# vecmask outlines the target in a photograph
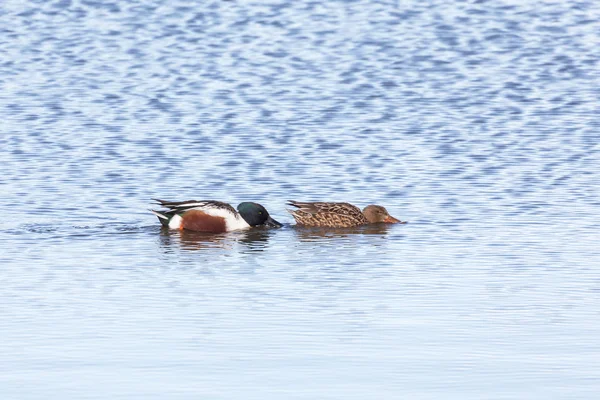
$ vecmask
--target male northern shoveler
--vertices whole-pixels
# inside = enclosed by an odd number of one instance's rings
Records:
[[[194,200],[175,202],[153,199],[160,205],[168,209],[163,211],[149,210],[156,215],[163,226],[172,229],[189,230],[205,232],[219,233],[250,228],[255,226],[282,227],[280,223],[274,220],[263,206],[257,203],[245,202],[238,204],[237,211],[230,205],[223,202],[210,200],[198,201]]]
[[[318,202],[304,202],[288,201],[288,205],[298,208],[297,210],[288,210],[295,219],[298,225],[328,227],[350,227],[374,223],[405,223],[391,216],[384,207],[376,205],[370,205],[366,207],[361,211],[358,207],[348,203]]]

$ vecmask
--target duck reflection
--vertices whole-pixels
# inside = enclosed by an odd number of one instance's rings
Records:
[[[324,239],[343,238],[355,235],[380,235],[381,237],[385,237],[392,226],[392,225],[384,223],[380,223],[376,224],[371,224],[353,227],[343,228],[319,227],[308,227],[296,225],[293,228],[300,241],[314,241]]]
[[[250,230],[242,231],[236,233],[237,239],[238,242],[243,244],[247,247],[249,251],[263,251],[267,248],[269,239],[274,233],[273,229],[263,228],[255,228]]]
[[[227,234],[215,234],[184,230],[171,230],[163,228],[160,232],[160,237],[161,245],[165,248],[179,248],[187,250],[199,250],[213,248],[220,248],[227,247]]]
[[[163,247],[170,248],[176,246],[185,250],[200,250],[220,248],[221,249],[232,249],[236,243],[240,243],[244,245],[251,251],[263,251],[267,247],[269,238],[273,232],[268,229],[255,228],[248,230],[223,233],[219,234],[186,230],[177,230],[161,229],[160,241]]]

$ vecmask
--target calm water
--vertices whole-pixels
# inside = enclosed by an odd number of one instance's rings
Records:
[[[0,391],[2,399],[538,399],[597,398],[600,388],[600,251],[597,222],[600,211],[600,3],[593,1],[327,1],[184,1],[4,0],[0,6],[0,189]],[[161,233],[156,218],[147,211],[151,198],[259,201],[284,225],[283,229],[219,235]],[[408,225],[339,231],[297,230],[285,210],[286,199],[348,201],[358,205],[381,204]]]

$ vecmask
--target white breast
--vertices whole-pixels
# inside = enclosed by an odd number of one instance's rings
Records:
[[[170,220],[168,225],[170,229],[179,229],[181,225],[182,219],[180,215],[176,214]]]

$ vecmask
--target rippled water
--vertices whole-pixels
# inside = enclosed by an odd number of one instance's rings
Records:
[[[109,2],[88,0],[3,1],[0,7],[0,187],[2,191],[0,244],[0,391],[3,399],[81,398],[206,399],[354,399],[391,398],[430,399],[595,398],[600,391],[600,254],[596,221],[600,212],[600,35],[600,5],[592,1],[328,1]],[[217,235],[161,232],[156,218],[147,211],[151,197],[262,202],[284,228]],[[381,204],[408,225],[341,230],[296,229],[284,206],[287,199],[347,201],[360,205]]]

